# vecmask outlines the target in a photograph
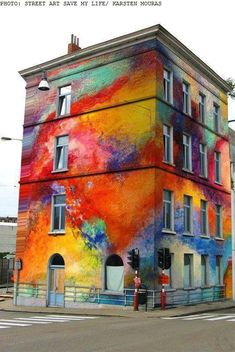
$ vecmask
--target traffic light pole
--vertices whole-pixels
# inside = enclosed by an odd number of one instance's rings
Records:
[[[140,289],[141,284],[141,280],[139,276],[138,277],[138,272],[136,269],[135,273],[134,284],[135,284],[134,295],[134,311],[138,311],[139,309],[138,292],[139,287]]]
[[[161,305],[161,310],[164,310],[165,308],[166,298],[165,287],[164,283],[162,283],[161,294],[161,301],[160,299]],[[164,277],[164,269],[162,269],[162,274]]]

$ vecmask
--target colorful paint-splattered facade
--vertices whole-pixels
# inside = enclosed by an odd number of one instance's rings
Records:
[[[165,43],[160,36],[165,30],[157,25],[155,29],[156,37],[146,35],[144,39],[134,39],[104,50],[101,44],[95,54],[79,52],[74,56],[69,54],[65,64],[44,64],[50,85],[50,90],[43,92],[37,89],[41,73],[22,74],[27,83],[19,213],[19,228],[17,236],[17,256],[22,259],[23,267],[20,273],[19,282],[34,285],[41,283],[47,287],[45,304],[50,304],[50,260],[57,252],[63,259],[63,285],[95,287],[107,292],[107,270],[107,260],[114,254],[121,258],[123,274],[123,288],[132,287],[133,271],[127,263],[127,252],[133,248],[139,248],[141,260],[140,274],[143,281],[151,291],[159,288],[158,282],[157,249],[167,246],[172,254],[171,288],[180,289],[186,285],[185,276],[190,280],[187,288],[226,285],[226,295],[231,296],[231,239],[229,142],[228,141],[226,84],[204,64],[190,61],[189,56],[194,54],[188,51],[188,58],[183,59],[183,52]],[[56,195],[62,195],[65,202],[65,212],[56,215]],[[61,89],[69,87],[68,109],[61,115],[61,107],[67,98],[61,98]],[[183,84],[187,84],[189,96],[189,111],[184,114]],[[169,72],[170,100],[166,101],[166,88],[163,76]],[[185,156],[187,144],[184,138],[188,141],[190,167],[185,168]],[[65,151],[67,157],[63,168],[59,167],[58,160]],[[206,174],[202,176],[202,147],[204,151]],[[201,120],[201,100],[204,96],[204,121]],[[164,134],[164,128],[170,131],[168,147]],[[60,137],[66,137],[65,145],[59,146]],[[65,224],[55,224],[64,216]],[[186,225],[186,212],[191,223]],[[206,228],[202,230],[204,218]],[[190,201],[187,214],[187,200]],[[218,127],[214,124],[218,117]],[[169,147],[169,154],[164,154]]]

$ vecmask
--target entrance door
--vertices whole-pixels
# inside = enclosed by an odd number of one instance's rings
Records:
[[[58,253],[51,258],[49,268],[49,293],[48,302],[49,306],[64,306],[64,260]]]

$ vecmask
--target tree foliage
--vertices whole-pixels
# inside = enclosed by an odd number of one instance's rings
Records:
[[[235,99],[235,80],[231,78],[228,78],[226,81],[230,88],[230,90],[228,94],[232,99]]]

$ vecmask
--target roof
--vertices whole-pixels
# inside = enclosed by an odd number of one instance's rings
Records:
[[[69,63],[72,61],[86,58],[87,59],[99,55],[110,52],[152,39],[158,39],[173,50],[176,53],[185,59],[202,73],[204,74],[222,89],[226,92],[230,92],[230,88],[226,81],[222,78],[206,64],[197,56],[161,25],[157,23],[157,25],[150,27],[100,43],[88,47],[80,50],[45,62],[20,71],[20,75],[24,78],[36,74],[40,73],[45,70],[48,70],[63,64]]]

